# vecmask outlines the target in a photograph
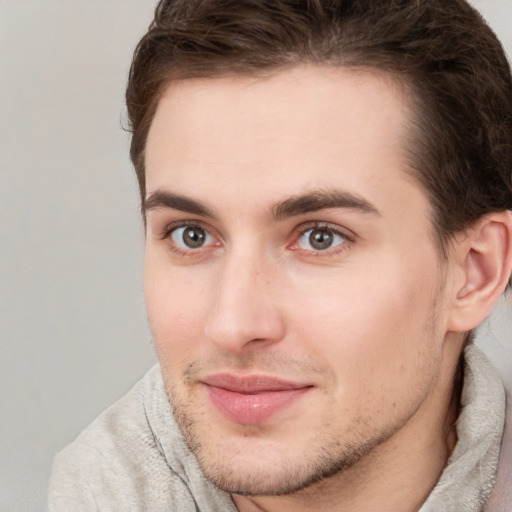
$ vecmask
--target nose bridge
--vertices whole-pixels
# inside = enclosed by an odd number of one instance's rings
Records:
[[[248,344],[252,342],[276,342],[283,336],[284,325],[275,295],[276,285],[275,279],[277,270],[274,264],[262,255],[254,251],[236,250],[229,253],[225,258],[221,267],[217,281],[217,287],[213,294],[214,298],[205,328],[205,333],[210,340],[225,351],[239,351]]]

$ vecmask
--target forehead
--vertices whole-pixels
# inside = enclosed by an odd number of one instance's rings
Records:
[[[387,191],[399,201],[403,181],[412,186],[407,169],[406,146],[410,113],[404,92],[392,77],[379,71],[317,66],[298,66],[265,78],[243,77],[224,77],[211,79],[193,79],[169,84],[159,102],[148,137],[146,149],[146,180],[148,194],[161,189],[168,189],[188,195],[192,191],[201,197],[214,190],[219,197],[225,192],[236,192],[241,195],[251,193],[254,199],[278,200],[281,196],[301,194],[309,188],[318,189],[336,187],[358,194],[362,191],[377,196]]]

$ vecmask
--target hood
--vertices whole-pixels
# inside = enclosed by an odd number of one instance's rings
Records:
[[[512,511],[512,386],[510,382],[512,375],[512,366],[511,364],[508,376],[509,382],[505,382],[507,403],[505,418],[505,428],[501,446],[498,469],[495,487],[490,497],[486,511],[489,512],[508,512]]]
[[[502,441],[495,486],[485,512],[512,512],[512,334],[512,294],[507,297],[500,300],[487,323],[478,331],[476,343],[489,359],[500,375],[505,388],[506,396],[505,429]]]

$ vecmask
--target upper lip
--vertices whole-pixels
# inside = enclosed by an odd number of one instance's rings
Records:
[[[215,387],[223,388],[230,391],[249,394],[252,393],[257,393],[293,390],[311,387],[309,384],[299,383],[283,380],[275,377],[259,375],[239,376],[223,373],[205,377],[201,380],[204,384]]]

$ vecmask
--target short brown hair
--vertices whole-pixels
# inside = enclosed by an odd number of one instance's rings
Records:
[[[143,205],[145,194],[144,151],[148,132],[161,94],[170,80],[238,74],[261,75],[303,63],[376,68],[391,74],[409,91],[413,104],[414,135],[409,147],[413,172],[423,185],[433,206],[435,231],[442,247],[450,236],[470,225],[485,213],[512,209],[512,79],[509,65],[500,42],[481,16],[463,0],[161,0],[156,7],[154,20],[136,49],[130,72],[126,98],[132,137],[130,154],[137,173]]]

